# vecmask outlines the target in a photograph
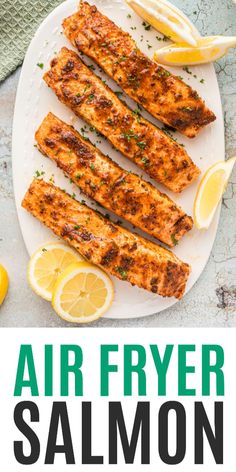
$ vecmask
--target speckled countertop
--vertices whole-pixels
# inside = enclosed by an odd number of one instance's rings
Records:
[[[236,326],[236,171],[236,167],[223,200],[221,217],[215,244],[209,261],[202,275],[191,291],[184,298],[173,307],[159,314],[140,319],[115,321],[103,319],[89,326],[108,327],[156,327],[160,326],[185,327],[189,326],[196,327],[206,326],[225,327]],[[26,279],[26,268],[28,259],[17,218],[13,193],[11,163],[11,137],[13,112],[16,91],[20,70],[18,70],[0,86],[0,260],[7,268],[10,278],[10,288],[8,296],[0,311],[0,327],[25,327],[30,326],[47,327],[68,326],[57,317],[48,303],[40,299],[29,289]],[[236,5],[230,0],[200,0],[196,1],[182,0],[175,0],[174,3],[185,11],[195,22],[201,33],[210,35],[215,34],[236,35]],[[220,87],[224,111],[226,139],[226,158],[236,155],[236,58],[235,49],[215,65]]]

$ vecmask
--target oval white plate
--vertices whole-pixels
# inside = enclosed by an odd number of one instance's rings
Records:
[[[78,0],[67,0],[54,10],[40,26],[32,41],[25,58],[19,83],[16,101],[13,130],[13,174],[16,204],[21,227],[26,246],[30,255],[40,244],[50,240],[56,239],[51,232],[25,211],[21,207],[21,202],[36,170],[45,172],[44,178],[48,179],[53,176],[55,183],[70,193],[74,192],[78,199],[84,198],[92,208],[96,208],[95,204],[84,197],[75,186],[68,181],[50,160],[45,158],[34,146],[34,133],[46,114],[51,111],[60,118],[74,125],[78,130],[86,124],[76,117],[63,105],[59,102],[53,92],[49,90],[42,79],[43,73],[48,69],[50,60],[63,45],[73,48],[63,36],[61,25],[63,18],[73,13],[78,5]],[[208,106],[216,113],[217,120],[201,132],[199,136],[193,140],[186,139],[177,133],[175,135],[180,143],[184,143],[190,155],[203,172],[216,161],[224,159],[224,131],[220,96],[216,76],[213,65],[191,68],[194,73],[190,74],[180,68],[171,69],[175,73],[183,77],[187,83],[194,87],[206,101]],[[143,290],[131,286],[127,283],[114,279],[116,293],[114,302],[106,317],[111,318],[128,318],[144,316],[162,311],[177,302],[174,298],[166,299]],[[162,36],[155,30],[146,31],[140,18],[121,0],[93,0],[100,10],[133,36],[142,50],[151,57],[154,49],[164,44],[156,38]],[[209,257],[217,230],[220,208],[208,232],[199,232],[196,228],[186,235],[174,251],[180,258],[192,265],[192,271],[185,291],[189,291],[200,275]],[[138,173],[138,168],[131,163],[119,153],[113,150],[109,144],[93,133],[88,134],[92,141],[96,143],[101,149],[128,170],[134,170]],[[191,215],[197,184],[194,184],[180,196],[166,192]],[[96,67],[97,73],[104,78],[115,91],[119,89],[115,83],[111,81]],[[163,126],[146,113],[142,114],[158,125]],[[135,107],[134,103],[123,94],[123,97],[129,105]],[[37,66],[38,62],[44,64],[43,70]],[[85,62],[92,63],[88,59],[84,58]],[[205,79],[203,84],[200,79]],[[123,222],[124,226],[130,226]],[[130,12],[131,18],[127,17]]]

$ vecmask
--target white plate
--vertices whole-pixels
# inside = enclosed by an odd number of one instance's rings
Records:
[[[21,207],[21,202],[36,170],[45,171],[44,178],[48,179],[53,175],[56,184],[70,192],[74,192],[78,198],[85,198],[62,174],[50,160],[43,157],[34,146],[34,133],[46,114],[50,111],[54,113],[60,118],[80,129],[84,125],[83,121],[77,118],[63,105],[59,102],[53,92],[47,87],[42,79],[42,74],[48,69],[50,60],[61,47],[65,45],[73,49],[62,33],[61,23],[63,19],[75,11],[78,5],[78,0],[67,0],[54,10],[41,25],[34,37],[26,55],[20,78],[16,100],[13,131],[13,169],[15,196],[19,219],[26,246],[30,255],[40,244],[55,238],[51,232],[25,211]],[[216,76],[213,65],[193,67],[193,75],[189,74],[180,68],[172,69],[175,74],[183,76],[187,83],[193,86],[206,101],[208,106],[215,112],[217,119],[212,125],[206,127],[196,139],[190,140],[175,133],[178,141],[184,143],[190,155],[203,172],[216,161],[224,159],[224,131],[220,96]],[[125,282],[114,279],[116,293],[114,302],[106,317],[111,318],[128,318],[144,316],[162,311],[177,302],[175,298],[165,298],[131,286]],[[122,0],[93,0],[100,10],[133,36],[142,50],[152,57],[153,49],[166,43],[157,40],[156,36],[162,36],[154,30],[146,31],[140,18],[130,10]],[[217,230],[220,208],[209,230],[205,232],[194,229],[181,241],[174,251],[178,256],[192,266],[192,271],[185,291],[189,291],[202,272],[210,254]],[[139,172],[138,168],[120,154],[113,150],[110,145],[94,134],[90,134],[91,140],[97,143],[100,148],[127,169]],[[197,183],[185,191],[181,196],[166,192],[191,215]],[[119,89],[114,82],[106,80],[115,91]],[[142,114],[158,125],[158,122],[147,114]],[[88,199],[84,199],[95,209],[96,205]],[[44,63],[44,68],[43,72],[36,63]],[[128,104],[135,106],[133,102],[125,97]],[[100,76],[107,77],[96,68]],[[132,14],[132,18],[127,17],[128,13]],[[85,58],[86,63],[92,63]],[[203,77],[204,84],[200,82]],[[154,46],[148,49],[148,45]]]

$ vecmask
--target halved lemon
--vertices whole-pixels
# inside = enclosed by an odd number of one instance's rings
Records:
[[[204,175],[198,189],[195,200],[194,205],[194,221],[196,226],[200,229],[207,229],[210,225],[213,219],[215,212],[225,190],[234,165],[236,161],[236,157],[234,157],[225,162],[226,161],[221,161],[217,163],[210,167]]]
[[[236,46],[236,37],[213,36],[209,37],[205,37],[198,40],[197,46],[193,48],[183,43],[166,46],[157,50],[154,54],[154,59],[155,61],[164,65],[177,66],[195,65],[207,63],[215,61],[227,53],[229,48]]]
[[[108,309],[113,301],[114,293],[113,283],[106,273],[97,267],[85,261],[72,264],[59,276],[54,288],[52,300],[52,305],[57,314],[66,321],[76,323],[85,323],[93,321],[102,316]]]
[[[184,42],[192,46],[196,46],[200,35],[195,27],[185,14],[167,0],[125,0],[128,4],[135,12],[156,29],[175,42]]]
[[[68,246],[62,243],[51,242],[53,243],[48,243],[41,247],[34,253],[30,259],[28,267],[28,280],[31,287],[37,294],[46,300],[51,301],[52,297],[52,293],[57,279],[60,274],[71,264],[75,262],[81,261],[84,259],[78,253]]]
[[[9,283],[8,275],[6,270],[0,263],[0,305],[2,304],[7,294]]]

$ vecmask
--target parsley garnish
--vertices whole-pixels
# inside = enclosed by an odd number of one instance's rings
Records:
[[[141,160],[143,163],[146,168],[148,166],[150,162],[148,158],[144,157],[142,157]]]
[[[45,68],[44,67],[44,64],[42,63],[37,63],[37,66],[41,69]]]
[[[142,25],[143,25],[145,30],[148,31],[151,29],[151,25],[145,22],[143,22]]]
[[[116,269],[117,272],[121,275],[122,279],[125,279],[123,280],[127,279],[127,271],[122,268],[121,266],[117,266]]]
[[[192,75],[192,71],[190,70],[188,66],[184,66],[183,69],[185,71],[189,74]]]
[[[45,174],[45,172],[43,171],[36,170],[35,173],[35,177],[38,178]]]
[[[178,240],[176,239],[175,234],[171,234],[171,238],[172,242],[174,245],[175,247],[178,243]]]
[[[137,144],[141,149],[145,149],[146,145],[146,142],[144,141],[139,141],[141,142],[137,142]]]

